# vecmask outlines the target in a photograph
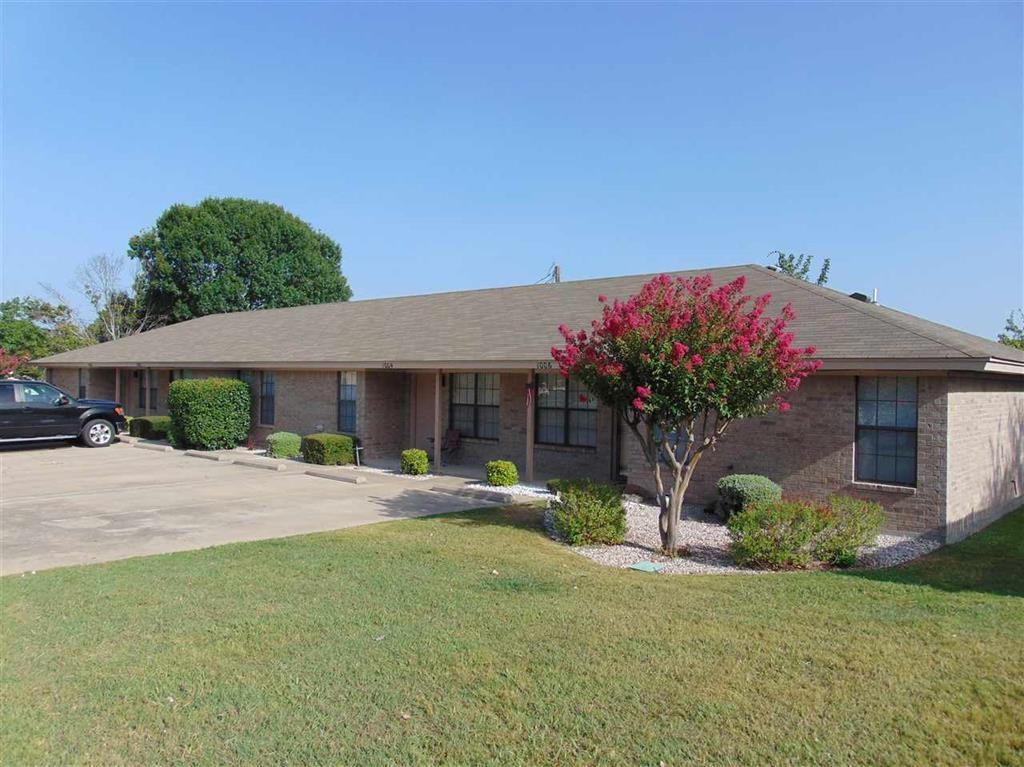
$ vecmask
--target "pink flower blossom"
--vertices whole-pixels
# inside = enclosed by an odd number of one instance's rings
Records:
[[[699,354],[695,354],[691,357],[694,367],[698,367],[702,365],[705,359]]]
[[[652,391],[649,387],[643,386],[636,386],[636,393],[638,397],[646,400],[652,396]]]
[[[632,406],[635,410],[640,411],[644,410],[645,405],[644,400],[638,397],[632,401]]]

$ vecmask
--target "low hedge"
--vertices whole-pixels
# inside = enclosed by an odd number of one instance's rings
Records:
[[[622,543],[626,533],[626,516],[621,492],[618,488],[586,480],[562,481],[557,484],[558,499],[553,506],[553,527],[571,545],[606,544],[612,545]]]
[[[129,435],[136,437],[157,440],[166,439],[172,426],[172,420],[170,416],[144,416],[140,417],[133,417],[129,423]]]
[[[734,555],[738,563],[749,566],[776,569],[806,567],[816,562],[844,567],[855,563],[857,549],[873,540],[884,522],[884,511],[879,504],[848,497],[832,496],[826,505],[804,500],[782,500],[754,504],[732,515],[727,524]]]
[[[800,500],[780,500],[772,502],[752,505],[731,515],[728,522],[728,531],[732,539],[732,550],[737,562],[743,565],[770,569],[806,567],[813,562],[812,546],[816,537],[824,528],[824,520],[818,512],[818,507],[811,502]]]
[[[302,438],[297,434],[289,432],[275,432],[268,436],[266,440],[267,455],[276,458],[293,458],[298,457],[301,453],[301,442]]]
[[[733,474],[721,478],[717,483],[718,499],[717,510],[727,521],[731,515],[744,509],[753,504],[779,501],[782,496],[782,488],[770,479],[761,475],[751,474]]]
[[[343,465],[355,463],[355,449],[358,445],[358,439],[352,435],[345,434],[324,432],[307,435],[302,438],[300,447],[302,456],[307,463],[319,465]]]
[[[249,434],[251,397],[249,385],[237,379],[207,378],[203,379],[183,379],[172,382],[169,388],[168,405],[171,420],[170,439],[178,447],[212,450],[233,448],[246,441]]]
[[[513,462],[505,460],[493,460],[486,464],[487,483],[494,486],[509,486],[516,485],[519,481],[519,477],[517,467]]]
[[[561,488],[570,481],[554,478],[547,480],[546,489],[553,494],[558,494]]]
[[[846,496],[834,496],[829,499],[828,507],[825,511],[828,521],[825,533],[817,543],[814,556],[821,562],[847,568],[855,563],[857,549],[873,541],[884,524],[885,516],[883,507],[879,504]]]
[[[429,460],[426,450],[413,448],[402,451],[400,464],[402,473],[412,475],[422,475],[427,473],[429,469]]]

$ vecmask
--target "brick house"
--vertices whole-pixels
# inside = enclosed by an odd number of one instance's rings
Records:
[[[652,275],[634,276],[299,307],[209,316],[40,360],[53,382],[76,395],[123,400],[131,415],[165,412],[168,385],[174,378],[220,375],[248,379],[254,390],[254,436],[259,439],[276,430],[357,432],[369,459],[391,457],[413,445],[438,454],[436,435],[455,427],[462,435],[461,463],[479,464],[498,457],[514,461],[527,478],[586,476],[650,489],[651,480],[632,436],[606,408],[580,402],[578,383],[561,379],[550,358],[549,347],[560,342],[556,326],[585,327],[599,313],[598,294],[621,298],[637,291]],[[798,314],[791,326],[800,345],[814,344],[824,365],[791,397],[791,411],[735,423],[717,451],[703,457],[687,499],[701,503],[713,497],[716,479],[727,473],[764,473],[792,494],[819,498],[838,492],[879,500],[887,509],[890,530],[941,532],[950,540],[959,539],[1024,502],[1024,352],[754,265],[677,273],[683,275],[710,273],[717,284],[745,274],[749,294],[772,293],[774,311],[789,301]]]

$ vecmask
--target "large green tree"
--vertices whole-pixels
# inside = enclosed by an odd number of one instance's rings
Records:
[[[340,269],[341,249],[336,242],[276,204],[233,198],[209,198],[194,206],[178,204],[164,212],[153,227],[130,239],[128,255],[141,263],[135,290],[141,311],[148,316],[152,325],[170,324],[210,314],[341,301],[351,298],[351,289]]]

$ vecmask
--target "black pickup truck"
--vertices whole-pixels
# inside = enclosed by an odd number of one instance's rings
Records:
[[[27,379],[7,378],[0,380],[0,442],[41,440],[80,439],[86,445],[92,447],[104,447],[110,444],[118,433],[127,430],[127,425],[122,404],[107,400],[75,399],[60,389],[48,383]]]

